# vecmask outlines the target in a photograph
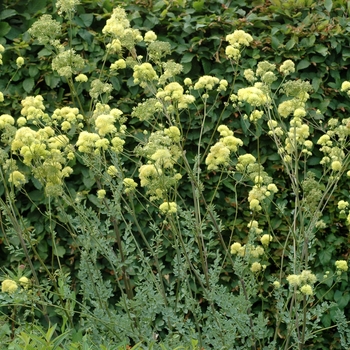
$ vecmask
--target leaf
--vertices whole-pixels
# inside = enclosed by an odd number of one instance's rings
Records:
[[[93,39],[93,36],[89,31],[85,30],[81,29],[83,30],[79,30],[78,35],[85,41],[89,44],[91,44]]]
[[[184,54],[181,60],[181,63],[188,63],[192,61],[192,60],[195,56],[195,54],[189,53],[188,52]]]
[[[29,68],[29,76],[33,78],[38,74],[39,70],[36,66],[32,65]]]
[[[0,14],[0,20],[2,20],[16,15],[18,13],[15,10],[11,9],[7,9],[3,11]]]
[[[0,22],[0,37],[2,37],[6,35],[11,29],[11,27],[8,23],[4,22]]]
[[[32,2],[31,3],[29,7],[28,5],[28,12],[32,13],[36,13],[42,10],[46,9],[47,4],[47,0],[37,0]]]
[[[82,14],[79,16],[82,20],[85,26],[85,27],[89,27],[92,24],[93,20],[93,14],[86,13],[88,14]]]
[[[318,44],[319,45],[315,45],[315,51],[322,55],[322,56],[326,56],[328,53],[328,48],[326,46]]]
[[[61,80],[61,78],[52,74],[48,74],[50,75],[45,75],[45,83],[52,89],[56,87]]]
[[[203,9],[204,5],[204,0],[199,0],[201,1],[194,1],[192,7],[197,11],[201,11]]]
[[[26,78],[23,82],[23,86],[24,90],[28,93],[32,91],[33,88],[35,83],[34,84],[34,80],[31,76],[30,78]]]
[[[302,60],[298,63],[297,68],[297,70],[301,70],[306,68],[309,67],[311,63],[307,60]]]
[[[53,250],[54,254],[57,256],[62,258],[66,252],[66,249],[62,246],[56,246]]]
[[[285,45],[286,50],[290,50],[295,46],[296,42],[294,38],[292,38],[286,43],[286,47]]]
[[[325,1],[324,5],[327,11],[330,12],[331,12],[333,5],[333,4],[332,0],[325,0]]]
[[[322,265],[327,265],[331,259],[332,255],[332,248],[327,248],[329,249],[325,249],[319,252],[318,257],[319,255],[319,259]]]
[[[272,48],[275,50],[276,50],[280,47],[281,43],[276,36],[272,36],[271,43]]]
[[[340,309],[344,309],[349,302],[350,298],[350,297],[349,293],[344,293],[338,290],[334,293],[334,299]]]

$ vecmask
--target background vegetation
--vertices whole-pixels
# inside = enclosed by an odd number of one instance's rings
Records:
[[[121,5],[126,10],[132,27],[143,32],[153,30],[161,41],[170,42],[171,53],[166,57],[184,65],[181,75],[196,81],[200,76],[211,75],[227,80],[230,86],[235,81],[235,91],[247,85],[242,72],[246,69],[254,69],[260,61],[268,61],[279,65],[288,58],[297,63],[292,78],[310,81],[313,89],[308,111],[315,122],[325,126],[330,118],[344,119],[349,111],[349,102],[339,93],[342,82],[350,79],[348,64],[350,56],[350,3],[344,0],[324,1],[301,0],[247,1],[243,0],[223,1],[170,1],[82,1],[69,25],[57,15],[55,2],[45,0],[16,2],[4,0],[0,6],[0,42],[6,49],[2,56],[3,64],[0,70],[0,90],[5,95],[0,112],[18,118],[22,108],[21,101],[27,96],[43,95],[47,114],[51,115],[57,107],[74,106],[74,97],[67,81],[51,69],[52,51],[31,37],[28,30],[41,15],[49,14],[63,23],[63,36],[82,57],[88,58],[81,72],[90,77],[99,77],[104,63],[109,66],[117,57],[110,56],[105,63],[105,38],[101,32],[114,7]],[[21,219],[32,240],[31,247],[26,254],[22,245],[7,211],[6,186],[0,185],[2,199],[0,261],[4,279],[10,275],[20,278],[22,273],[29,272],[28,254],[42,286],[52,292],[73,313],[75,305],[66,305],[81,288],[82,247],[71,232],[85,222],[71,222],[66,208],[48,209],[52,204],[45,195],[41,185],[33,180],[20,191],[16,190],[15,211]],[[259,139],[260,161],[280,190],[275,196],[274,201],[287,212],[293,212],[294,200],[290,193],[290,181],[277,161],[279,157],[276,146],[268,136],[251,134],[251,126],[240,117],[250,110],[243,106],[233,113],[219,106],[205,121],[203,139],[203,150],[213,143],[212,134],[219,122],[229,126],[244,142],[245,152],[256,154]],[[310,253],[314,258],[312,272],[322,277],[326,271],[334,272],[334,261],[349,258],[349,230],[337,209],[337,201],[350,198],[348,180],[342,178],[329,200],[322,217],[326,227],[318,231]],[[205,201],[211,203],[215,194],[215,210],[223,225],[222,237],[225,242],[246,241],[248,234],[247,224],[252,216],[247,199],[249,189],[245,186],[235,187],[229,177],[217,189],[220,173],[208,172],[205,185]],[[170,235],[164,239],[157,236],[140,203],[132,211],[137,214],[141,229],[128,228],[129,220],[120,223],[120,230],[131,233],[124,243],[127,255],[137,255],[137,245],[144,247],[154,239],[154,247],[160,246],[157,260],[150,263],[154,268],[161,264],[164,276],[172,275],[175,250]],[[113,90],[109,106],[122,110],[128,118],[127,126],[133,136],[123,148],[133,150],[146,124],[131,115],[136,102],[148,97],[144,89],[134,83],[131,73],[121,72],[110,78]],[[89,336],[93,322],[67,333],[65,323],[80,317],[61,314],[47,301],[41,305],[43,316],[40,321],[44,328],[37,328],[38,343],[44,336],[57,339],[57,343],[69,339],[72,350],[96,338]],[[99,208],[100,204],[95,194],[99,186],[95,176],[85,165],[76,165],[66,184],[69,190],[81,193],[88,208]],[[318,349],[341,349],[339,331],[334,325],[339,319],[334,306],[319,316],[322,327],[328,330],[309,342],[308,347]],[[251,34],[254,40],[245,50],[236,75],[225,53],[225,36],[237,29],[241,29]],[[332,302],[348,315],[350,298],[347,274],[343,274],[338,284],[329,291],[332,282],[321,284],[317,290],[317,298]],[[3,315],[0,334],[10,342],[15,338],[18,319],[6,296],[0,295],[0,309]],[[193,168],[201,122],[194,121],[188,128],[186,116],[180,121],[186,131],[187,154]],[[118,278],[124,289],[126,281],[111,268],[111,261],[98,255],[95,262],[103,280],[115,285]],[[190,312],[186,308],[206,307],[201,288],[191,280],[186,293],[193,293],[181,312],[189,317]],[[278,215],[268,218],[259,217],[259,225],[269,224],[280,238],[288,236],[288,227]],[[136,259],[126,263],[130,280],[130,292],[142,282],[140,262]],[[219,284],[233,291],[238,289],[239,281],[231,272],[231,266],[227,264],[222,267]],[[271,285],[265,281],[259,291],[265,302],[252,305],[270,315],[275,312],[267,297],[271,294]],[[305,167],[312,169],[319,179],[322,174],[322,152],[316,151],[306,161]],[[90,102],[88,92],[91,88],[89,81],[76,88],[86,111]],[[171,312],[160,317],[156,310],[149,310],[158,331],[166,318],[171,319]],[[206,243],[209,250],[221,250],[219,239],[213,232]],[[190,182],[178,189],[179,196],[186,201],[192,191]],[[122,295],[117,287],[111,287],[110,303],[118,303]],[[124,158],[124,177],[132,177],[135,171]],[[215,254],[207,258],[214,269],[219,269]],[[18,56],[24,57],[25,63],[19,70],[15,62]],[[104,211],[100,207],[99,216],[108,218],[111,209]],[[47,278],[54,278],[54,285],[60,292],[55,294]],[[136,313],[142,300],[128,306]],[[229,91],[220,96],[221,102],[229,101]],[[312,137],[315,144],[320,135],[315,127]],[[266,271],[266,275],[277,273],[270,264]],[[204,105],[193,109],[193,113],[203,113]],[[192,345],[188,337],[186,346],[196,348],[195,336]],[[110,348],[107,337],[98,342]],[[150,301],[150,291],[144,290],[145,300]],[[281,253],[272,242],[277,259]],[[167,331],[154,337],[166,338]],[[179,346],[174,339],[167,346]],[[126,341],[118,346],[136,345]],[[60,331],[49,327],[58,323]],[[67,222],[76,227],[67,230]],[[73,287],[68,290],[61,289],[68,284]],[[139,49],[146,56],[146,46]],[[120,249],[119,243],[114,242],[115,250]],[[137,244],[130,238],[133,233]],[[78,297],[76,303],[84,302]]]

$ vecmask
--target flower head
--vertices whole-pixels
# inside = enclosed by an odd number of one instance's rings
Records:
[[[337,260],[335,263],[335,265],[338,270],[346,272],[348,269],[348,265],[346,260]]]
[[[159,207],[160,212],[164,214],[172,214],[177,212],[177,204],[174,202],[163,202]]]
[[[235,30],[233,33],[226,36],[226,42],[227,40],[230,44],[231,45],[236,46],[234,45],[243,46],[249,46],[253,39],[251,35],[247,33],[242,30]]]
[[[2,292],[12,293],[16,291],[18,287],[15,281],[9,279],[5,279],[1,284],[2,288]]]
[[[300,289],[301,293],[303,293],[305,295],[312,295],[313,293],[313,289],[311,285],[307,284],[303,285]]]
[[[22,67],[22,66],[24,63],[24,58],[22,57],[18,57],[16,60],[16,64],[18,68]]]

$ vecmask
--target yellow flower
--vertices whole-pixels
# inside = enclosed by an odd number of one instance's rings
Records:
[[[151,31],[147,31],[144,36],[144,41],[147,42],[152,42],[156,40],[157,38],[157,36],[154,31],[150,30]]]
[[[16,64],[19,69],[24,63],[24,58],[22,57],[18,57],[16,60]]]
[[[349,202],[342,200],[341,199],[338,203],[338,208],[339,210],[343,210],[347,208],[349,206]]]
[[[172,214],[177,212],[177,204],[174,202],[163,202],[159,207],[160,212],[164,214]]]
[[[25,184],[26,180],[25,175],[20,172],[21,171],[15,170],[9,176],[9,182],[11,182],[13,183],[15,187],[19,187],[24,184]]]
[[[106,191],[102,189],[101,189],[97,191],[97,197],[100,199],[104,199],[106,194]]]
[[[29,279],[27,277],[23,276],[19,279],[20,284],[25,288],[27,288],[29,284]]]
[[[268,185],[267,188],[268,190],[274,193],[277,193],[278,191],[278,189],[276,185],[272,183]]]
[[[255,210],[259,211],[263,208],[260,205],[260,203],[258,199],[252,199],[250,202],[250,208],[251,210]]]
[[[231,254],[236,254],[240,251],[241,247],[242,247],[240,243],[236,242],[232,244],[230,248],[231,248]]]
[[[79,74],[79,75],[75,77],[75,81],[80,82],[86,82],[88,81],[88,77],[84,74]]]
[[[239,89],[237,94],[238,96],[238,100],[242,102],[246,102],[253,106],[259,106],[267,104],[269,101],[269,99],[266,95],[262,90],[255,86],[252,87],[244,88]]]
[[[132,178],[124,178],[123,183],[125,187],[124,192],[126,193],[130,193],[134,191],[138,185],[137,184]]]
[[[287,277],[287,281],[289,282],[290,286],[298,286],[300,283],[300,276],[298,275],[292,274]]]
[[[340,161],[334,161],[331,163],[331,167],[333,171],[340,171],[342,167],[342,165]]]
[[[115,70],[124,69],[126,68],[126,63],[124,59],[119,59],[113,63],[110,67],[111,70]]]
[[[118,171],[116,167],[112,165],[108,167],[107,172],[110,176],[114,177],[118,175]]]
[[[206,165],[208,166],[208,170],[217,170],[221,164],[225,166],[229,164],[230,150],[227,146],[225,146],[223,142],[218,142],[210,148],[210,152],[207,157],[205,161]]]
[[[342,83],[341,90],[343,92],[348,92],[346,91],[350,90],[350,83],[349,81],[345,81]]]
[[[295,66],[294,62],[290,60],[287,60],[283,62],[283,63],[280,67],[280,72],[284,75],[286,76],[290,74],[295,72]]]
[[[313,293],[313,291],[312,286],[311,286],[308,284],[304,285],[300,288],[300,290],[304,295],[312,295]]]
[[[261,237],[260,242],[263,244],[261,245],[268,246],[269,244],[273,239],[273,237],[272,236],[268,234],[265,234]]]
[[[335,263],[335,265],[337,269],[342,271],[346,271],[348,270],[348,266],[347,261],[343,260],[337,260]]]
[[[9,279],[5,279],[2,283],[2,292],[12,293],[16,291],[18,287],[15,281]]]
[[[249,46],[253,39],[251,35],[247,33],[242,30],[235,30],[233,33],[226,36],[226,41],[228,41],[232,46],[236,45],[241,46],[239,45]]]
[[[254,273],[261,271],[262,267],[262,265],[258,262],[254,262],[251,266],[250,270]]]
[[[274,280],[273,285],[275,289],[279,289],[280,287],[281,286],[279,281],[275,281]]]

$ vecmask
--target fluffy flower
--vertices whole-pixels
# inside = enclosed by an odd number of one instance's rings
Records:
[[[254,71],[251,69],[248,69],[244,70],[244,76],[247,81],[252,84],[253,84],[256,79],[255,76]]]
[[[338,208],[339,210],[343,210],[347,208],[349,206],[349,202],[342,200],[341,199],[338,203]]]
[[[22,67],[24,63],[24,58],[22,57],[18,57],[16,60],[16,64],[18,68]]]
[[[234,45],[230,45],[226,47],[225,52],[227,56],[229,59],[238,60],[240,57],[240,50],[236,47],[232,46]]]
[[[112,165],[108,167],[107,172],[110,176],[114,177],[118,175],[118,171],[116,167],[113,165]]]
[[[106,191],[103,189],[101,189],[97,191],[97,197],[100,199],[104,199],[106,195]]]
[[[181,134],[179,129],[175,126],[171,126],[167,129],[164,129],[164,134],[168,136],[175,142],[179,142],[181,138]]]
[[[21,285],[25,288],[27,288],[29,284],[30,283],[28,278],[25,276],[21,276],[23,277],[19,278],[19,281]]]
[[[253,155],[249,154],[245,154],[238,157],[238,159],[237,170],[242,171],[244,171],[245,167],[246,167],[250,164],[254,164],[256,162],[256,158]]]
[[[300,289],[301,293],[303,293],[305,295],[313,295],[313,289],[311,285],[307,284],[303,285]]]
[[[260,242],[263,244],[261,245],[268,246],[269,244],[273,239],[273,237],[272,236],[268,234],[265,234],[261,237]]]
[[[2,292],[12,293],[16,291],[18,287],[15,281],[9,279],[5,279],[1,284],[2,288]]]
[[[342,169],[342,165],[340,161],[336,160],[331,163],[331,167],[333,171],[340,171]]]
[[[174,202],[163,202],[159,207],[160,212],[164,214],[173,214],[177,212],[177,204]]]
[[[124,69],[126,68],[126,63],[124,59],[119,59],[113,63],[110,67],[111,70],[115,70]]]
[[[348,269],[348,265],[346,260],[337,260],[335,263],[336,268],[339,270],[346,272]]]
[[[137,186],[137,183],[131,178],[124,178],[123,183],[125,187],[124,192],[127,193],[133,193]]]
[[[141,65],[137,65],[134,67],[134,71],[133,75],[135,84],[140,84],[148,82],[153,80],[157,80],[158,78],[156,71],[154,69],[150,63],[146,62],[147,63],[142,63]]]
[[[262,270],[262,265],[258,262],[254,262],[251,266],[250,270],[254,273],[259,272]]]
[[[195,90],[202,89],[211,90],[213,89],[215,85],[219,83],[219,78],[207,75],[206,75],[201,77],[200,77],[194,87]]]
[[[230,149],[222,142],[218,142],[210,148],[210,152],[207,157],[205,161],[206,165],[208,166],[208,170],[217,170],[221,164],[222,165],[224,166],[228,165],[230,157]]]
[[[80,0],[57,0],[56,5],[58,10],[58,14],[61,15],[63,12],[70,13],[75,11],[75,7],[80,4]]]
[[[290,286],[298,286],[300,283],[300,279],[299,275],[293,274],[288,276],[287,275],[287,280]]]
[[[52,68],[53,70],[58,72],[59,75],[68,78],[72,76],[72,74],[84,68],[85,64],[84,60],[81,56],[77,55],[73,49],[68,49],[70,50],[63,51],[58,54],[52,61]]]
[[[242,247],[240,243],[236,242],[232,244],[230,248],[231,254],[233,254],[233,255],[238,253],[240,251],[241,247]]]
[[[348,92],[350,89],[350,82],[348,81],[344,81],[341,86],[341,91],[344,92]]]
[[[281,285],[279,281],[275,281],[274,280],[273,285],[275,289],[279,289]]]
[[[88,77],[84,74],[79,74],[79,75],[75,77],[75,81],[80,82],[86,82],[88,81]]]
[[[251,210],[255,210],[259,211],[263,208],[260,205],[260,203],[258,199],[252,199],[250,202],[250,208]]]
[[[122,37],[124,34],[125,29],[129,28],[130,24],[126,17],[127,17],[126,14],[125,10],[118,6],[118,7],[114,8],[112,13],[111,18],[106,21],[106,24],[102,31],[105,34],[110,34],[117,37]]]
[[[9,182],[14,183],[12,184],[16,187],[19,187],[26,183],[26,179],[25,175],[20,172],[21,171],[15,170],[9,176]]]
[[[286,76],[290,74],[295,72],[295,66],[294,62],[290,60],[287,60],[283,62],[283,63],[280,67],[280,72],[284,75]]]
[[[100,136],[105,136],[106,134],[113,133],[117,131],[116,127],[114,125],[115,120],[114,116],[110,115],[101,115],[96,118],[95,123],[96,128]]]
[[[144,41],[147,42],[152,42],[156,40],[157,38],[157,36],[154,31],[150,30],[151,31],[147,31],[144,36]]]
[[[269,99],[264,92],[260,89],[254,86],[255,87],[251,87],[239,89],[237,94],[238,96],[238,100],[241,102],[246,102],[250,104],[252,106],[261,106],[267,104],[269,101]]]
[[[241,45],[245,46],[249,46],[253,39],[251,35],[247,33],[242,30],[235,30],[233,33],[226,36],[226,42],[227,40],[230,44],[231,45],[236,45],[241,46]]]

